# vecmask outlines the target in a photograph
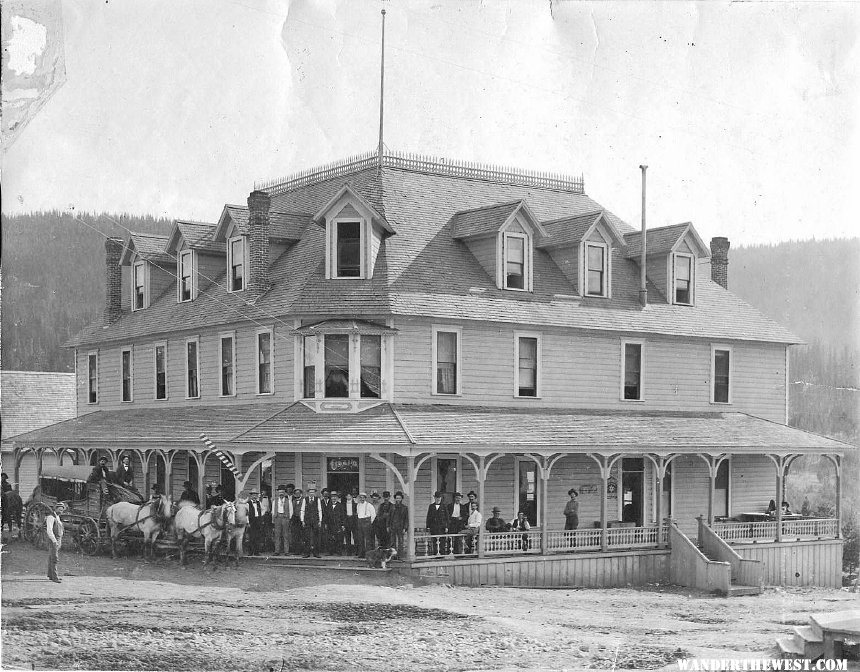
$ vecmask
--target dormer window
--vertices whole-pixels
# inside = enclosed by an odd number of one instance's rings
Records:
[[[526,287],[526,266],[528,238],[523,234],[509,234],[504,234],[504,247],[505,289],[511,289],[524,290]]]
[[[693,305],[694,272],[695,267],[693,255],[677,253],[673,255],[674,257],[674,304]]]
[[[585,262],[586,276],[585,281],[585,296],[604,297],[608,296],[608,247],[604,244],[588,242],[585,246]]]
[[[178,302],[185,302],[193,300],[194,296],[194,267],[193,250],[187,250],[180,253],[177,263],[178,291]]]
[[[362,223],[358,221],[335,221],[336,241],[335,278],[346,278],[361,277],[362,259]]]
[[[233,292],[241,291],[245,288],[246,268],[245,253],[246,241],[244,236],[237,236],[228,240],[228,291]]]
[[[147,280],[146,265],[142,260],[133,265],[132,310],[138,310],[146,308],[148,304]]]

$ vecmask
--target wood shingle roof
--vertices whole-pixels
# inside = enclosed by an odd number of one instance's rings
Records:
[[[707,273],[697,273],[696,306],[671,306],[654,290],[648,292],[653,301],[643,310],[638,303],[638,268],[621,247],[613,251],[611,300],[564,300],[576,291],[547,252],[537,249],[534,253],[534,292],[512,292],[498,289],[464,242],[454,239],[455,218],[467,211],[523,201],[539,222],[587,219],[600,211],[622,236],[635,230],[581,192],[385,167],[379,172],[375,167],[315,181],[272,195],[272,211],[284,213],[315,212],[348,185],[389,222],[398,232],[383,239],[371,279],[349,281],[325,279],[325,239],[323,227],[306,225],[299,240],[271,264],[272,289],[251,302],[244,292],[227,293],[223,273],[192,302],[178,304],[170,291],[144,310],[128,313],[106,328],[96,323],[71,340],[68,345],[95,344],[250,320],[269,323],[282,319],[340,317],[372,319],[390,315],[425,316],[436,319],[482,320],[525,325],[787,343],[800,342],[794,335],[706,277]]]
[[[2,439],[50,425],[75,417],[76,413],[75,373],[20,371],[1,371],[0,376],[0,413],[2,413]]]

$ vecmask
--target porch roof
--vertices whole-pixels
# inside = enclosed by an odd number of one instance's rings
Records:
[[[241,452],[265,449],[353,452],[363,450],[415,454],[436,450],[482,453],[532,451],[550,453],[564,452],[753,453],[818,453],[843,454],[851,445],[742,413],[627,412],[582,410],[516,409],[439,405],[402,405],[382,404],[357,414],[318,414],[299,402],[286,406],[276,403],[99,411],[11,438],[9,442],[20,448],[41,447],[87,447],[112,443],[118,447],[204,449],[199,435],[203,431],[219,447]]]

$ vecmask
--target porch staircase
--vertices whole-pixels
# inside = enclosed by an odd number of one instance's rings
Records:
[[[762,593],[762,586],[744,585],[738,583],[736,565],[731,565],[731,582],[725,597],[735,597],[751,595],[758,595]],[[723,560],[714,553],[709,551],[700,544],[699,547],[705,557],[712,562],[719,562]]]
[[[829,658],[844,658],[848,657],[844,647],[848,642],[856,642],[860,637],[860,610],[851,610],[843,612],[810,615],[808,625],[795,627],[791,636],[777,638],[776,642],[782,659],[787,660],[804,659],[815,660],[822,657]]]

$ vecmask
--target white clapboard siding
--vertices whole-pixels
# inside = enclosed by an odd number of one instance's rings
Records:
[[[674,496],[674,508],[672,517],[677,523],[680,530],[689,536],[698,537],[698,524],[696,518],[700,516],[707,516],[708,506],[709,476],[707,466],[704,460],[696,456],[688,455],[683,455],[674,459],[672,463],[672,472]]]
[[[302,485],[296,484],[296,487],[300,487],[306,493],[309,483],[316,482],[318,493],[328,484],[323,473],[322,465],[320,455],[315,453],[305,453],[301,455],[302,475]]]
[[[563,458],[555,464],[551,473],[548,496],[549,527],[555,529],[563,528],[565,521],[563,511],[569,499],[567,492],[571,487],[578,491],[579,514],[579,529],[591,527],[595,521],[600,521],[601,491],[602,483],[596,461],[584,455],[572,455]],[[617,516],[610,510],[609,519],[614,520]]]
[[[446,323],[415,319],[398,319],[395,325],[399,330],[395,343],[396,402],[405,403],[442,403],[476,405],[512,405],[525,408],[541,406],[628,411],[649,410],[686,411],[731,411],[748,413],[779,422],[784,422],[785,386],[784,346],[739,343],[733,344],[732,404],[714,404],[710,403],[712,342],[704,339],[691,342],[680,339],[653,335],[643,339],[635,334],[622,335],[547,329],[541,331],[542,364],[539,373],[540,399],[514,399],[514,331],[535,331],[522,326],[479,323],[449,324],[462,327],[461,352],[461,395],[432,395],[432,325]],[[643,401],[621,401],[621,353],[623,340],[643,341]]]
[[[730,510],[732,515],[745,512],[765,512],[771,499],[777,499],[776,492],[776,468],[773,462],[767,456],[737,455],[732,457],[730,477],[731,506]]]
[[[295,487],[295,462],[296,454],[291,452],[285,453],[277,452],[273,462],[272,485],[275,492],[279,485],[286,485],[292,482]]]

